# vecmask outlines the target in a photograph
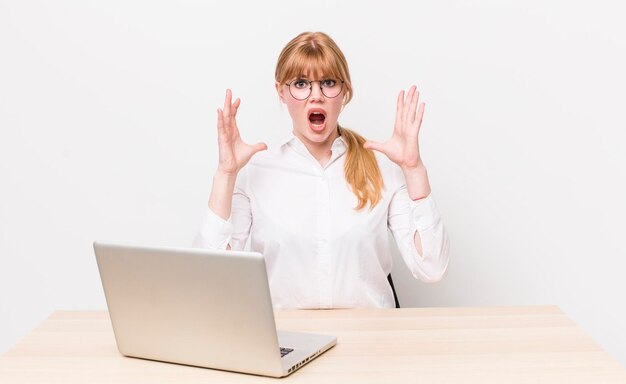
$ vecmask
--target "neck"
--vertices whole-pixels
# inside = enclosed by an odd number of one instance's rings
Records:
[[[331,134],[325,141],[321,142],[316,142],[310,141],[303,137],[299,137],[311,155],[319,162],[321,166],[325,166],[328,162],[332,154],[331,148],[333,143],[338,136],[339,138],[338,129],[334,129]]]

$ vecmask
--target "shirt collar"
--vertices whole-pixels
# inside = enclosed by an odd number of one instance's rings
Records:
[[[279,147],[282,148],[287,144],[297,152],[306,156],[311,156],[308,150],[302,141],[291,132],[279,141]],[[342,155],[346,152],[347,148],[346,144],[342,136],[338,136],[334,141],[331,147],[332,156],[331,157],[331,161],[336,158]]]

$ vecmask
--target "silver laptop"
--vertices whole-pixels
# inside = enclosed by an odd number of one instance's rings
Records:
[[[263,256],[255,252],[211,251],[194,248],[171,248],[134,246],[94,242],[94,248],[118,349],[125,356],[275,377],[287,376],[336,344],[336,336],[277,331]]]

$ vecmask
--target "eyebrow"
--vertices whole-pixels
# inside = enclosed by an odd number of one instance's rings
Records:
[[[334,76],[327,76],[325,75],[320,77],[320,80],[324,80],[331,79],[336,80],[336,77]],[[304,75],[299,75],[301,76],[296,76],[295,79],[297,79],[310,80],[310,78],[308,76]]]

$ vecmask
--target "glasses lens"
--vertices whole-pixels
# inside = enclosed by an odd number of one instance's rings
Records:
[[[311,86],[309,82],[305,80],[295,80],[289,85],[289,89],[292,96],[299,100],[303,100],[309,97],[311,90]]]
[[[302,100],[306,99],[310,96],[312,89],[312,84],[308,80],[300,79],[299,80],[295,80],[288,85],[290,93],[295,99]],[[324,79],[319,82],[323,95],[329,98],[333,98],[338,96],[341,94],[343,87],[343,82],[335,79]]]
[[[327,97],[332,98],[336,97],[342,92],[343,82],[333,79],[326,79],[321,81],[321,85],[322,93]]]

